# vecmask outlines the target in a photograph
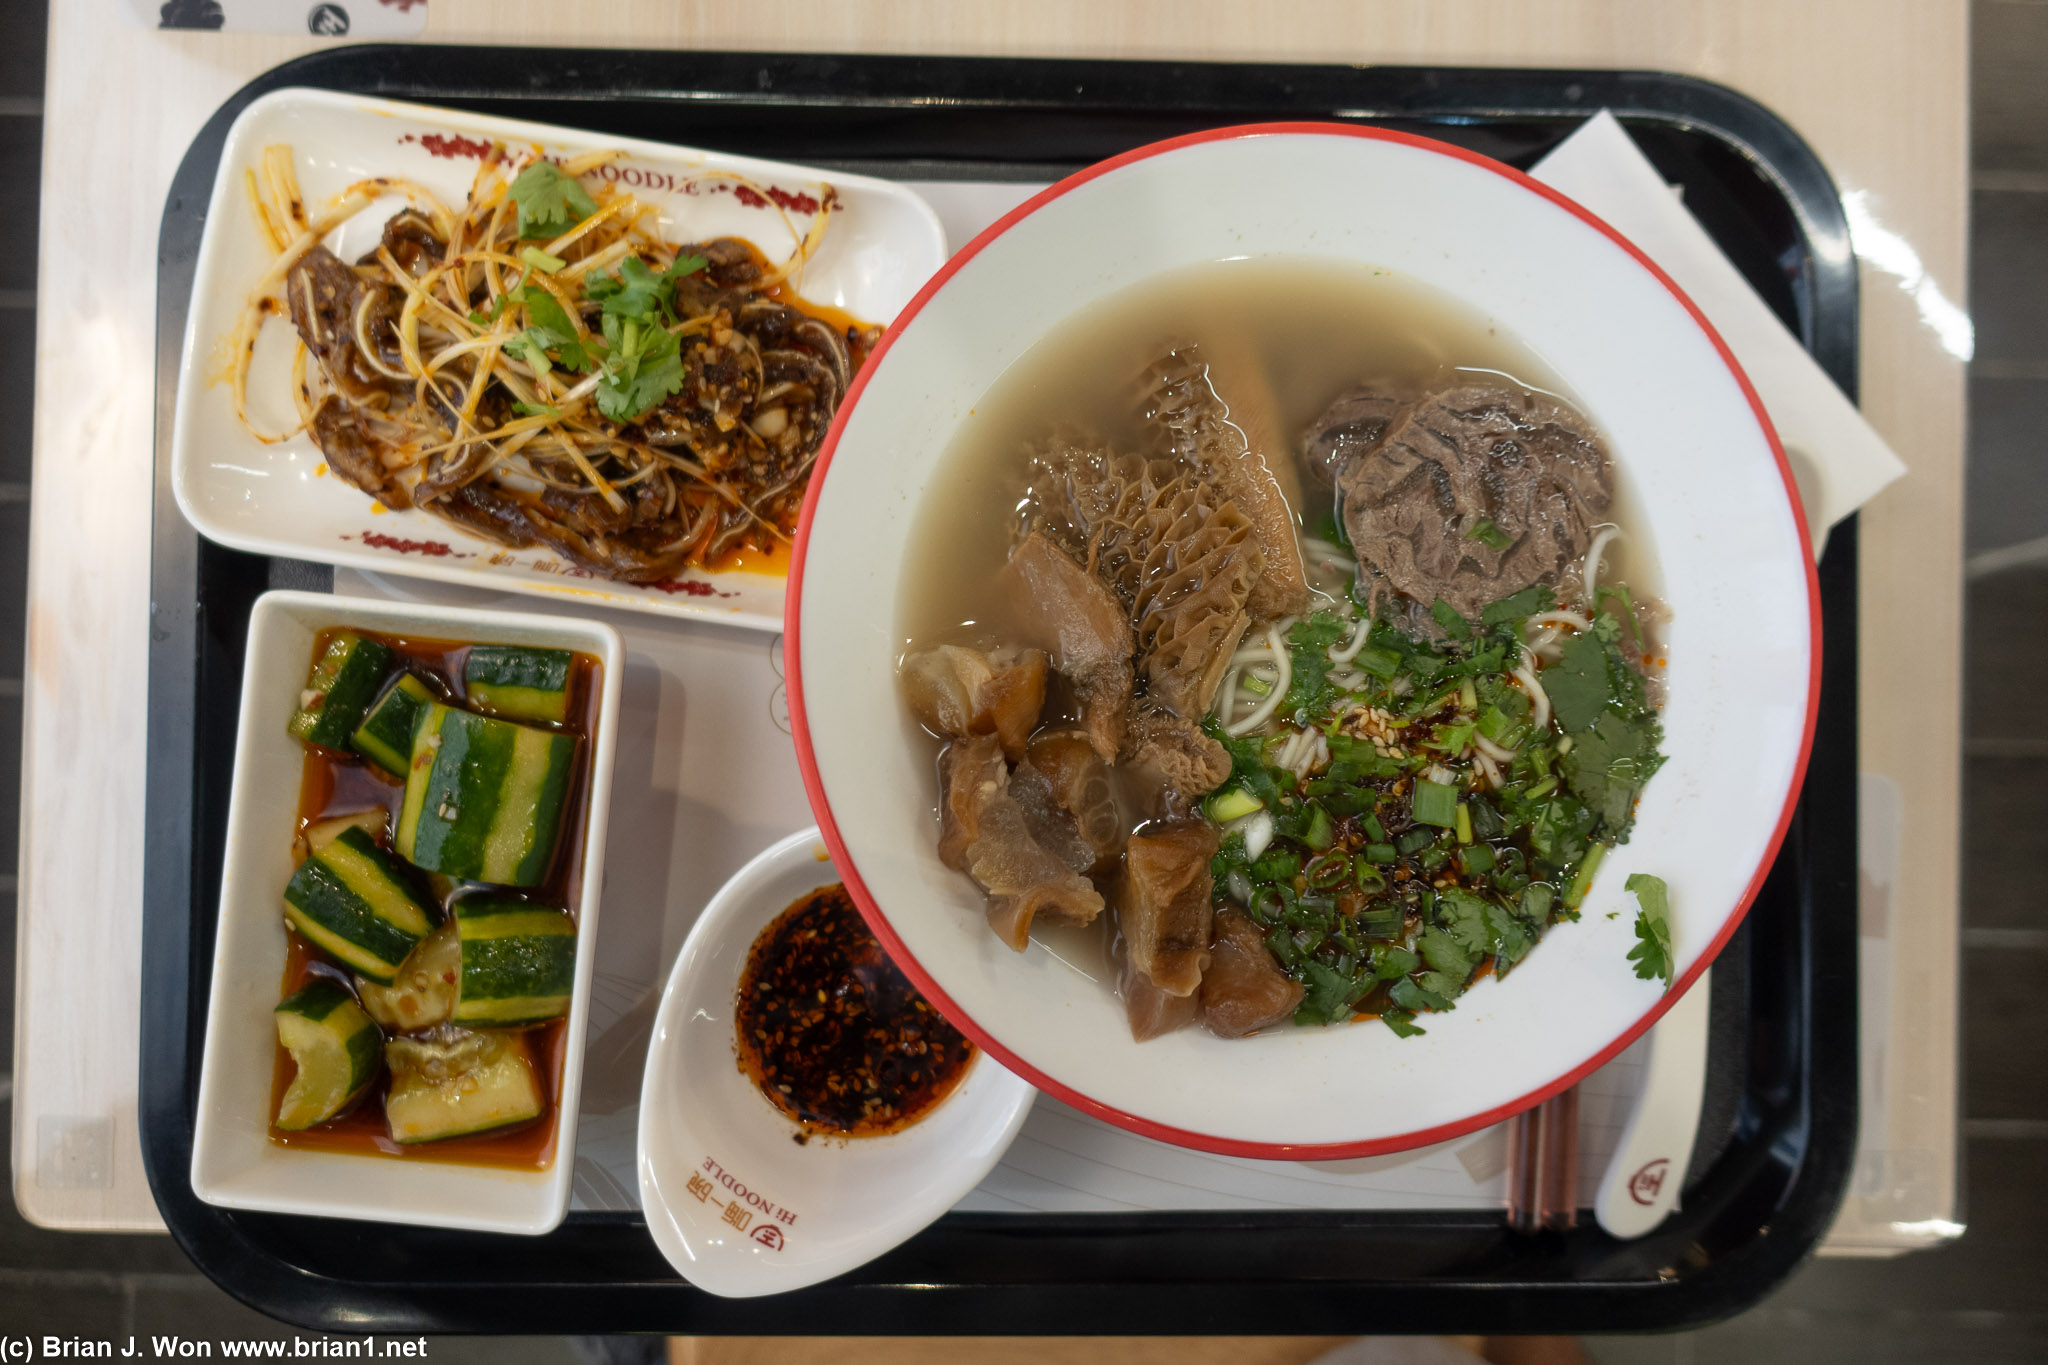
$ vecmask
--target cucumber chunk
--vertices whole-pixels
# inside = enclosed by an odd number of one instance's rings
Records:
[[[330,980],[316,979],[275,1006],[274,1017],[278,1040],[292,1057],[297,1071],[280,1104],[275,1126],[286,1131],[300,1131],[331,1119],[344,1110],[374,1079],[382,1050],[382,1037],[377,1027],[345,989]]]
[[[522,1034],[459,1031],[449,1039],[393,1039],[384,1050],[392,1079],[384,1107],[391,1138],[402,1144],[422,1143],[485,1132],[539,1119],[545,1107],[538,1075]]]
[[[357,993],[364,1009],[380,1025],[397,1033],[423,1030],[447,1021],[453,1012],[459,989],[462,958],[455,923],[450,919],[422,940],[404,961],[390,986],[380,985],[358,976]]]
[[[411,671],[400,674],[375,702],[351,737],[351,744],[355,751],[386,772],[401,778],[405,775],[411,752],[413,734],[428,705],[434,701],[434,693]]]
[[[310,855],[293,875],[284,892],[286,920],[312,943],[351,970],[379,984],[389,985],[415,945],[434,928],[435,913],[413,888],[403,864],[379,846],[359,827],[342,829],[326,847]]]
[[[575,764],[576,738],[454,708],[437,702],[430,704],[415,735],[395,840],[397,851],[421,868],[454,878],[508,886],[533,886],[544,880],[556,848]]]
[[[455,1023],[474,1026],[527,1024],[561,1016],[568,1010],[574,975],[577,925],[565,911],[503,897],[471,896],[455,904],[454,918],[460,941],[460,992],[453,1016]]]
[[[287,732],[296,739],[347,753],[350,739],[375,698],[393,656],[389,647],[348,630],[335,634],[324,651],[314,660],[297,708],[287,725]]]
[[[375,842],[380,843],[388,830],[390,817],[387,809],[380,806],[348,814],[329,817],[310,823],[302,833],[297,843],[297,851],[301,859],[327,847],[347,828],[359,828]]]
[[[562,723],[567,717],[573,657],[570,651],[494,645],[476,645],[469,650],[464,669],[464,685],[470,701],[490,713],[515,719]]]

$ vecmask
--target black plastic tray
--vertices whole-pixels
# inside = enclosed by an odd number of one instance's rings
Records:
[[[1724,87],[1658,73],[1423,69],[576,51],[371,45],[327,50],[274,69],[239,92],[203,128],[173,181],[160,241],[140,1133],[153,1190],[169,1229],[203,1272],[261,1311],[308,1327],[351,1332],[448,1331],[905,1334],[1638,1331],[1700,1322],[1746,1308],[1804,1259],[1830,1222],[1850,1168],[1856,1119],[1855,906],[1855,525],[1838,526],[1819,569],[1825,622],[1824,688],[1806,790],[1771,876],[1715,972],[1714,1085],[1682,1211],[1649,1238],[1619,1243],[1592,1228],[1522,1238],[1499,1215],[1464,1212],[1165,1212],[1122,1215],[951,1214],[897,1251],[825,1285],[765,1300],[721,1300],[691,1288],[665,1264],[638,1215],[576,1214],[547,1238],[525,1239],[219,1210],[196,1200],[188,1166],[248,609],[267,587],[327,587],[326,568],[234,552],[200,539],[179,515],[168,487],[169,418],[203,215],[229,123],[257,95],[292,84],[406,99],[899,177],[1045,180],[1151,140],[1227,123],[1328,118],[1422,132],[1527,167],[1598,108],[1612,108],[1749,280],[1853,398],[1858,290],[1841,204],[1810,148],[1770,112]]]

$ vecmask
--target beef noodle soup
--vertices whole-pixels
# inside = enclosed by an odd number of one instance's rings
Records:
[[[1285,258],[1210,264],[1157,277],[1076,315],[1012,366],[966,417],[917,513],[898,613],[901,691],[935,747],[939,856],[982,890],[991,931],[1016,951],[1046,924],[1109,925],[1119,990],[1138,1039],[1193,1023],[1232,1038],[1276,1026],[1378,1017],[1405,1037],[1484,976],[1512,971],[1553,923],[1574,918],[1607,849],[1627,838],[1637,796],[1661,760],[1648,549],[1630,535],[1604,438],[1532,352],[1475,313],[1415,282],[1361,267]]]

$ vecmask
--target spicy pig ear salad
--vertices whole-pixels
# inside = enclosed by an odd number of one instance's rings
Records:
[[[1639,797],[1662,763],[1660,606],[1639,588],[1652,560],[1626,537],[1603,437],[1569,402],[1512,376],[1542,372],[1531,357],[1426,298],[1361,297],[1341,330],[1319,329],[1269,300],[1332,280],[1276,265],[1175,279],[1176,298],[1215,290],[1229,328],[1161,322],[1187,307],[1156,283],[1068,328],[1110,334],[1084,371],[1033,353],[1001,380],[988,405],[1000,418],[947,458],[997,464],[1008,477],[960,484],[981,506],[947,508],[999,536],[1000,556],[957,554],[958,587],[937,608],[910,603],[898,680],[909,710],[938,741],[938,856],[982,891],[991,930],[1016,951],[1045,925],[1087,926],[1111,956],[1131,1032],[1141,1040],[1196,1022],[1224,1037],[1373,1016],[1408,1037],[1487,976],[1512,973],[1552,927],[1576,919],[1605,858],[1629,838]],[[1635,974],[1673,980],[1667,894],[1657,877],[1629,876],[1638,904]],[[1366,326],[1422,338],[1409,348],[1352,339]]]
[[[605,150],[554,161],[529,148],[488,145],[463,204],[451,206],[424,186],[392,176],[361,181],[315,212],[299,190],[290,146],[272,145],[246,177],[247,198],[274,256],[249,296],[235,340],[231,374],[236,412],[254,436],[271,443],[306,431],[335,475],[390,509],[416,508],[506,548],[548,547],[592,575],[628,583],[660,583],[685,568],[775,567],[793,531],[811,468],[835,410],[881,330],[800,297],[802,272],[827,234],[835,199],[827,188],[802,231],[776,201],[795,246],[778,265],[748,240],[666,241],[658,208],[616,185],[584,180],[622,154]],[[292,432],[259,432],[246,414],[250,364],[259,330],[281,315],[297,335],[289,385],[299,424]],[[368,251],[347,262],[323,244],[353,218],[394,195],[405,200]]]

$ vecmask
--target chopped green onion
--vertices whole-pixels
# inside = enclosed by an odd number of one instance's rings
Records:
[[[1466,803],[1460,802],[1456,805],[1455,826],[1458,842],[1469,845],[1473,839],[1473,829],[1470,813]]]
[[[546,274],[553,275],[565,267],[567,263],[565,259],[550,254],[536,247],[529,246],[521,250],[521,258],[530,265]]]
[[[1381,940],[1394,940],[1400,938],[1405,922],[1405,913],[1398,903],[1379,902],[1354,917],[1353,924],[1357,933],[1366,939]]]
[[[1395,839],[1395,846],[1401,854],[1412,854],[1432,843],[1436,836],[1429,829],[1411,829]]]
[[[1565,893],[1564,907],[1575,911],[1583,901],[1590,888],[1598,869],[1608,850],[1608,845],[1596,843],[1592,845]]]
[[[1248,690],[1261,697],[1269,695],[1273,689],[1273,685],[1254,675],[1246,674],[1240,677],[1240,684]]]
[[[1380,843],[1386,842],[1387,835],[1383,825],[1375,814],[1367,813],[1361,822],[1364,830],[1371,840]]]
[[[1510,548],[1514,543],[1513,537],[1501,529],[1490,519],[1482,518],[1466,533],[1466,538],[1477,541],[1498,553]]]
[[[1483,874],[1494,868],[1496,860],[1494,851],[1489,845],[1476,843],[1462,849],[1459,856],[1464,871],[1469,875],[1475,876]]]
[[[1380,864],[1395,862],[1399,855],[1394,845],[1383,843],[1369,843],[1364,850],[1364,857],[1369,863]]]
[[[1477,711],[1478,700],[1476,688],[1472,680],[1468,678],[1461,682],[1459,689],[1460,708],[1467,712]]]
[[[1400,668],[1401,656],[1394,651],[1374,646],[1367,646],[1355,657],[1354,662],[1361,670],[1385,680],[1392,680]]]
[[[1308,886],[1314,890],[1332,890],[1351,880],[1352,873],[1350,857],[1340,851],[1323,854],[1310,861],[1305,870]]]
[[[1321,805],[1310,804],[1309,824],[1301,840],[1312,849],[1321,851],[1329,848],[1334,840],[1334,829],[1329,815]]]
[[[1419,778],[1415,783],[1412,801],[1412,817],[1417,823],[1449,828],[1457,823],[1458,802],[1456,790],[1453,786]]]

